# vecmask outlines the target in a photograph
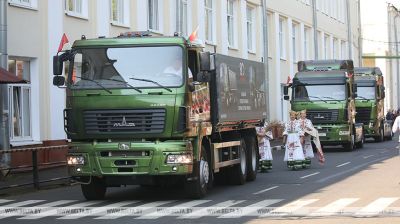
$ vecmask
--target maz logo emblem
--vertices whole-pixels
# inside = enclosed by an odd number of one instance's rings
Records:
[[[114,123],[114,125],[112,126],[117,127],[135,127],[135,123],[127,123],[125,116],[124,115],[121,123]]]
[[[313,118],[318,119],[324,119],[325,117],[320,115],[319,113],[318,115]]]
[[[130,146],[129,145],[124,143],[120,143],[118,147],[120,150],[129,150],[130,148]]]

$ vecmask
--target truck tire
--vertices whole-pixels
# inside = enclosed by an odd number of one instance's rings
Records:
[[[92,176],[91,178],[91,182],[88,184],[81,184],[81,190],[84,196],[87,200],[99,200],[104,199],[106,191],[107,188],[105,183],[104,180]]]
[[[201,148],[201,153],[199,162],[197,163],[197,167],[193,168],[195,173],[196,171],[195,180],[191,181],[185,181],[184,187],[187,194],[190,198],[197,199],[204,197],[207,194],[208,190],[212,184],[212,171],[210,165],[210,161],[207,152],[204,147],[203,145]]]
[[[253,181],[256,179],[258,167],[259,165],[259,158],[258,147],[256,142],[255,137],[251,136],[252,137],[246,137],[245,140],[247,156],[247,181]]]
[[[345,144],[344,145],[344,149],[347,151],[353,151],[355,147],[355,136],[353,133],[351,136],[351,141],[349,143]]]
[[[365,142],[365,138],[364,134],[363,134],[360,142],[357,142],[356,145],[357,148],[363,148],[363,146]]]
[[[239,147],[240,155],[240,163],[233,166],[230,171],[230,177],[231,183],[237,185],[241,185],[245,184],[247,177],[247,161],[245,147],[243,140],[242,139],[241,144]]]

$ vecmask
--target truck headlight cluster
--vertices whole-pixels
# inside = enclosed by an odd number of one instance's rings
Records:
[[[369,128],[373,128],[374,127],[374,123],[372,122],[369,123]]]
[[[84,157],[82,156],[67,156],[67,164],[71,166],[78,165],[84,165],[85,161]]]
[[[190,164],[194,161],[193,160],[192,154],[188,153],[186,154],[170,154],[167,156],[166,163],[169,164]]]

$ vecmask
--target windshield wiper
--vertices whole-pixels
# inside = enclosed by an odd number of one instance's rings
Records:
[[[172,92],[172,91],[171,89],[166,87],[155,81],[147,79],[141,79],[133,77],[132,77],[129,79],[140,81],[146,82],[150,82],[155,84],[160,87],[165,89],[170,92]]]
[[[82,77],[78,76],[74,76],[77,78],[82,79],[80,80],[85,80],[90,81],[96,84],[102,88],[104,90],[110,94],[112,94],[112,92],[97,81],[95,80]]]
[[[326,102],[324,103],[328,103],[326,101],[319,97],[315,96],[309,96],[307,97],[316,98],[320,100]]]
[[[331,99],[339,102],[341,101],[337,99],[336,98],[324,96],[323,98]]]
[[[368,99],[362,96],[358,96],[355,98],[360,98],[365,100],[370,101],[370,99]]]
[[[102,80],[107,80],[119,82],[126,84],[126,85],[140,93],[142,93],[142,91],[138,88],[131,85],[127,82],[123,80],[114,79],[110,78],[107,78]]]

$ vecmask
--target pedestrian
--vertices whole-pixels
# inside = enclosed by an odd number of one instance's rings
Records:
[[[305,163],[303,165],[304,168],[307,168],[311,166],[311,158],[314,158],[314,155],[311,141],[311,137],[313,137],[308,133],[314,129],[313,125],[311,121],[312,120],[307,119],[306,114],[306,110],[302,110],[301,112],[300,110],[300,116],[298,121],[300,125],[301,130],[304,132],[304,141],[302,145],[305,159]]]
[[[295,170],[303,167],[304,159],[305,161],[304,154],[302,147],[302,143],[304,140],[304,132],[301,130],[299,122],[296,119],[298,113],[294,111],[290,111],[290,120],[285,123],[285,128],[283,134],[283,142],[285,146],[285,152],[284,161],[287,161],[288,168]]]
[[[392,129],[392,133],[396,133],[396,132],[400,131],[400,116],[397,116],[394,122],[393,123]],[[400,141],[400,136],[398,141],[399,143]]]
[[[261,172],[265,172],[268,170],[272,169],[272,161],[273,159],[271,149],[270,142],[273,138],[272,133],[269,129],[267,120],[263,124],[256,128],[258,138],[258,142],[260,159],[260,164],[259,162],[260,170]]]

